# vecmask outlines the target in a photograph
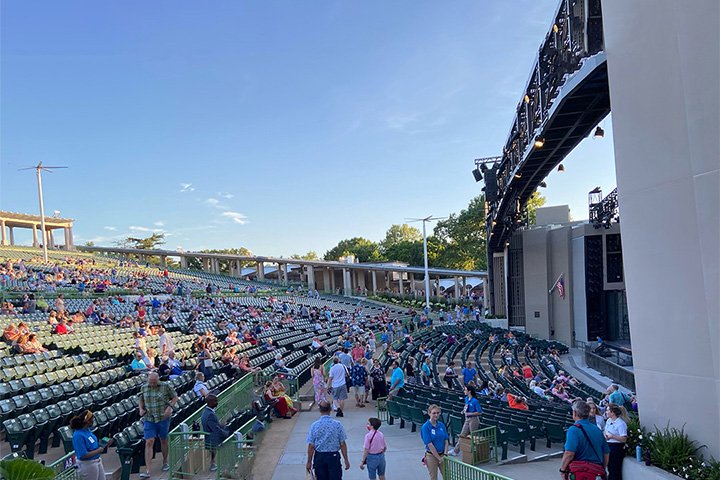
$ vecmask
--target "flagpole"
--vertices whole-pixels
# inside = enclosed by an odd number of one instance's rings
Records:
[[[550,294],[554,291],[558,284],[558,283],[563,276],[564,276],[564,272],[560,274],[560,275],[554,283],[552,287],[548,292],[548,294]]]

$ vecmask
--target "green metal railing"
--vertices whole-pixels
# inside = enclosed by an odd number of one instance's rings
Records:
[[[173,479],[184,478],[188,475],[186,464],[194,458],[196,450],[204,448],[204,441],[198,441],[193,437],[198,433],[183,431],[183,423],[174,428],[170,435],[169,446],[169,457],[170,471],[169,478]],[[221,421],[228,418],[234,410],[248,408],[253,399],[253,375],[247,374],[218,395],[218,404],[214,411]],[[189,428],[194,424],[199,423],[202,415],[203,406],[182,422]]]
[[[511,478],[495,473],[487,471],[477,467],[464,463],[452,457],[445,456],[443,460],[442,469],[443,480],[512,480]]]
[[[480,451],[485,448],[489,448],[493,451],[495,463],[498,461],[497,431],[495,426],[491,426],[470,432],[470,437],[472,441],[472,448],[473,458],[481,458],[481,461],[488,461],[484,459],[484,451]],[[488,443],[484,444],[483,438]]]
[[[247,478],[251,471],[254,458],[256,454],[257,436],[253,438],[249,439],[248,434],[251,430],[256,420],[252,419],[242,426],[232,435],[223,442],[216,450],[217,480]]]
[[[75,464],[75,456],[74,452],[70,452],[47,466],[55,471],[55,480],[82,480]]]

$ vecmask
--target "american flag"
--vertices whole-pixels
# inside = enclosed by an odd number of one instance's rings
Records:
[[[566,298],[565,297],[564,275],[565,274],[561,274],[558,279],[550,290],[551,294],[553,290],[557,289],[558,292],[561,299],[562,299]]]

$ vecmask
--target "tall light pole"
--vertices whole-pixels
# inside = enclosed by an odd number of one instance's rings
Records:
[[[427,244],[426,223],[430,221],[440,220],[448,217],[434,217],[431,215],[425,218],[413,219],[408,219],[412,222],[416,222],[423,221],[423,244],[424,264],[425,286],[425,290],[426,308],[429,314],[430,310],[430,289],[429,270],[428,261]]]
[[[45,220],[42,188],[41,171],[44,170],[52,174],[52,169],[68,168],[65,166],[52,167],[43,166],[41,161],[37,166],[24,168],[19,170],[26,170],[35,169],[37,177],[38,193],[40,212],[43,255],[44,262],[48,262],[47,245],[47,241],[50,235],[45,231]]]

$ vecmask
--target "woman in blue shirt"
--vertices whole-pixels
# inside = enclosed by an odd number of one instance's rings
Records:
[[[465,415],[465,421],[459,437],[468,437],[472,431],[478,430],[479,426],[479,418],[482,412],[482,409],[477,398],[475,387],[470,385],[466,385],[464,390],[465,396],[464,400],[465,404],[463,411]],[[457,455],[460,449],[459,450],[459,444],[449,453],[452,455]]]
[[[83,414],[72,418],[70,422],[70,426],[73,431],[72,441],[78,466],[78,472],[83,480],[105,480],[105,472],[100,455],[105,451],[110,442],[101,444],[95,435],[90,431],[90,427],[93,423],[93,413],[88,410]]]
[[[443,422],[439,421],[441,410],[438,405],[433,404],[429,406],[427,411],[430,419],[425,422],[421,428],[421,437],[425,445],[425,462],[428,469],[430,480],[437,480],[438,476],[438,472],[443,462],[443,456],[447,454],[449,446],[449,438],[446,427]]]

